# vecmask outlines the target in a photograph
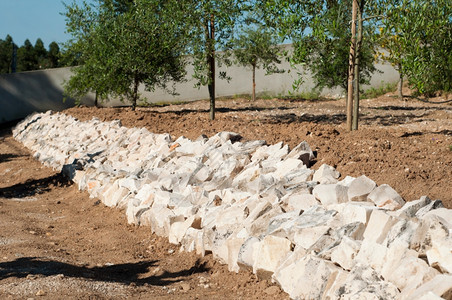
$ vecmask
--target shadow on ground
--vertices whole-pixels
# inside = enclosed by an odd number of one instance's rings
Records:
[[[281,114],[273,116],[266,116],[264,121],[271,124],[286,123],[284,124],[309,122],[309,123],[338,125],[346,122],[346,114],[307,114],[297,115],[293,113],[288,114]],[[424,119],[430,114],[427,112],[421,115],[412,114],[396,115],[361,115],[359,119],[359,124],[372,125],[378,125],[387,126],[405,124],[409,119],[411,123],[416,119],[422,119],[423,122],[428,119]]]
[[[8,153],[3,153],[5,154],[0,154],[0,163],[2,163],[10,161],[14,159],[15,158],[21,157],[25,155],[20,155]]]
[[[197,260],[193,266],[188,269],[175,272],[164,272],[160,275],[154,275],[150,276],[142,275],[149,272],[150,268],[158,266],[158,260],[143,261],[135,263],[128,263],[98,267],[87,267],[74,265],[57,261],[34,257],[24,257],[8,262],[4,262],[0,263],[0,280],[12,277],[21,278],[25,278],[30,275],[35,275],[52,276],[61,274],[66,277],[79,278],[108,282],[118,282],[118,283],[142,285],[146,284],[157,286],[163,286],[182,281],[184,277],[190,276],[193,274],[205,272],[209,270],[204,263]]]
[[[37,194],[41,194],[50,191],[51,188],[57,186],[61,187],[65,187],[69,186],[74,183],[60,173],[53,175],[45,178],[39,179],[30,179],[23,183],[16,184],[9,187],[0,188],[0,197],[7,198],[21,198],[33,196]]]

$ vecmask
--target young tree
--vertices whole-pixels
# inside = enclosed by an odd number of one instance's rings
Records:
[[[266,0],[263,9],[267,11],[266,23],[280,32],[282,36],[292,39],[294,50],[290,58],[293,64],[303,64],[312,74],[317,89],[340,87],[347,91],[349,74],[355,71],[355,53],[353,53],[351,69],[349,64],[351,33],[348,29],[351,25],[352,17],[352,2],[357,0],[348,0],[298,1]],[[359,66],[357,80],[352,80],[361,84],[369,83],[371,74],[375,71],[373,54],[375,45],[368,37],[373,35],[373,27],[367,23],[362,25],[362,42],[359,49]],[[348,123],[351,127],[352,111],[351,106],[347,108],[348,116]],[[364,1],[360,0],[362,12],[364,17]],[[303,81],[298,80],[298,84]]]
[[[381,15],[379,26],[381,27],[383,40],[389,42],[384,44],[384,48],[389,49],[389,59],[399,64],[411,87],[415,89],[417,93],[429,96],[438,91],[452,92],[452,2],[445,0],[430,1],[422,0],[384,0],[373,2],[374,14]]]
[[[78,98],[90,91],[96,93],[100,99],[106,99],[111,96],[116,96],[130,101],[134,110],[139,97],[138,90],[139,84],[143,83],[148,91],[160,87],[170,92],[174,92],[174,86],[168,87],[169,82],[177,82],[184,79],[185,71],[185,38],[187,34],[183,25],[183,12],[179,2],[152,0],[136,0],[127,11],[118,13],[112,1],[104,1],[96,8],[87,5],[79,6],[75,4],[67,7],[66,17],[68,30],[74,37],[67,46],[70,52],[78,54],[81,65],[74,69],[74,76],[70,78],[65,87],[67,95]]]
[[[193,62],[194,66],[194,77],[197,81],[197,87],[207,85],[209,93],[210,103],[210,119],[215,120],[215,71],[216,59],[221,63],[221,58],[217,55],[216,50],[220,49],[224,50],[233,37],[234,29],[239,19],[248,8],[246,1],[232,0],[188,0],[184,1],[184,11],[190,12],[185,16],[186,24],[191,30],[189,38],[191,41],[190,49],[193,54],[194,58]],[[220,73],[220,77],[226,77],[226,73]]]
[[[278,69],[277,64],[281,63],[280,58],[282,53],[281,49],[277,46],[277,41],[273,35],[269,31],[262,27],[254,28],[251,27],[244,30],[243,31],[234,42],[236,48],[233,52],[237,63],[245,67],[250,67],[252,71],[252,100],[255,101],[256,78],[255,77],[256,69],[263,68],[267,71],[267,74],[285,72],[282,70]]]

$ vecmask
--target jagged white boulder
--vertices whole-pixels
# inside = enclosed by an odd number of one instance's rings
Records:
[[[340,173],[333,167],[326,164],[322,164],[315,172],[313,176],[313,181],[317,181],[321,184],[334,184],[338,182],[338,178],[340,177]]]
[[[350,183],[347,194],[350,201],[365,201],[367,200],[367,196],[374,190],[376,186],[375,182],[364,175],[361,176],[355,179]]]
[[[406,203],[403,199],[393,188],[386,184],[382,184],[376,188],[368,195],[368,199],[373,202],[379,207],[385,209],[391,210],[395,210],[400,208]]]
[[[344,235],[341,240],[340,244],[332,250],[331,255],[331,261],[337,264],[346,270],[351,270],[355,263],[355,258],[361,247],[361,242],[350,238]]]
[[[364,239],[377,243],[381,244],[385,239],[392,226],[399,220],[395,217],[391,216],[385,212],[380,210],[373,210],[369,220],[368,224],[364,233]]]
[[[425,283],[419,287],[415,290],[405,294],[402,294],[402,299],[412,299],[416,300],[420,299],[430,293],[442,298],[443,299],[452,299],[452,275],[448,274],[440,274],[437,275],[429,281]]]
[[[254,260],[255,255],[254,252],[258,250],[257,249],[259,246],[259,242],[260,242],[259,238],[255,237],[256,236],[251,236],[243,243],[239,251],[238,256],[237,263],[240,268],[244,270],[253,270]]]
[[[276,236],[268,235],[263,238],[256,247],[254,253],[253,262],[253,272],[260,278],[269,279],[272,275],[281,261],[291,250],[291,243],[288,239]]]
[[[316,199],[320,201],[325,206],[333,204],[342,203],[348,202],[348,198],[347,193],[348,188],[345,186],[337,184],[320,184],[315,186],[312,192]]]
[[[276,282],[281,286],[283,290],[287,292],[292,299],[320,299],[328,286],[334,281],[334,279],[345,273],[343,269],[337,266],[333,263],[329,261],[321,259],[313,255],[308,254],[296,260],[291,264],[287,264],[286,267],[278,270],[273,277]]]

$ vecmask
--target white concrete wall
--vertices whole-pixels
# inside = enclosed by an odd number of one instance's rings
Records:
[[[69,99],[63,103],[63,82],[71,76],[70,68],[60,68],[56,69],[52,69],[0,75],[0,123],[20,119],[34,112],[41,112],[49,110],[59,111],[74,106],[74,100]],[[91,105],[95,102],[87,96],[82,103],[87,105]]]
[[[75,102],[70,99],[63,104],[63,83],[71,77],[70,67],[44,70],[0,75],[0,123],[22,118],[33,112],[42,112],[50,109],[57,111],[73,106]],[[180,101],[189,101],[209,98],[207,87],[194,88],[196,81],[192,79],[193,68],[190,64],[187,68],[187,82],[177,84],[177,91],[179,95],[175,96],[169,94],[162,90],[158,89],[153,92],[145,91],[143,86],[139,88],[142,96],[150,103]],[[286,69],[284,73],[265,76],[265,71],[257,69],[256,80],[256,92],[274,95],[287,95],[292,89],[292,84],[297,76],[298,71],[292,68],[288,62],[283,61],[279,68]],[[219,71],[225,71],[233,79],[229,82],[218,78],[216,82],[216,96],[220,97],[244,94],[251,94],[251,70],[238,66],[224,67],[217,67],[217,76]],[[375,73],[371,81],[371,86],[377,87],[384,82],[395,82],[399,79],[397,72],[389,65],[378,65],[377,67],[383,73]],[[304,76],[304,82],[298,92],[309,92],[315,87],[311,75],[307,72]],[[322,94],[334,96],[342,95],[343,91],[339,89],[333,90],[324,90]],[[102,103],[106,106],[115,106],[128,105],[117,100]],[[88,95],[82,102],[86,105],[93,105],[94,95]]]

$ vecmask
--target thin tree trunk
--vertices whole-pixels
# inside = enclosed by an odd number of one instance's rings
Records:
[[[97,109],[98,106],[98,95],[97,90],[95,94],[95,99],[94,104]]]
[[[361,0],[359,4],[357,13],[358,21],[358,30],[356,44],[355,60],[354,83],[355,81],[354,90],[353,119],[352,130],[358,130],[359,112],[359,95],[360,65],[360,53],[362,41],[362,37],[363,23],[362,18],[365,1]]]
[[[133,99],[132,102],[132,111],[136,111],[135,110],[137,104],[138,96],[138,89],[139,81],[137,76],[135,76],[134,83]]]
[[[208,34],[209,42],[208,52],[209,50],[208,56],[209,74],[210,78],[208,86],[209,93],[210,99],[210,120],[215,120],[215,47],[214,43],[215,35],[215,23],[214,16],[212,13],[210,16],[210,28],[208,28]]]
[[[346,122],[347,128],[350,132],[352,129],[352,124],[353,102],[353,93],[354,71],[355,60],[356,38],[356,27],[357,1],[359,0],[353,0],[352,11],[351,34],[351,42],[349,60],[349,65],[348,84],[347,86],[348,90],[347,97],[346,118],[347,116]]]
[[[253,65],[252,74],[252,101],[254,102],[256,99],[255,94],[256,96],[255,92],[256,84],[255,77],[255,73],[256,67],[257,66]]]
[[[402,67],[400,63],[398,65],[399,78],[398,89],[398,96],[400,100],[403,100],[403,76]]]

